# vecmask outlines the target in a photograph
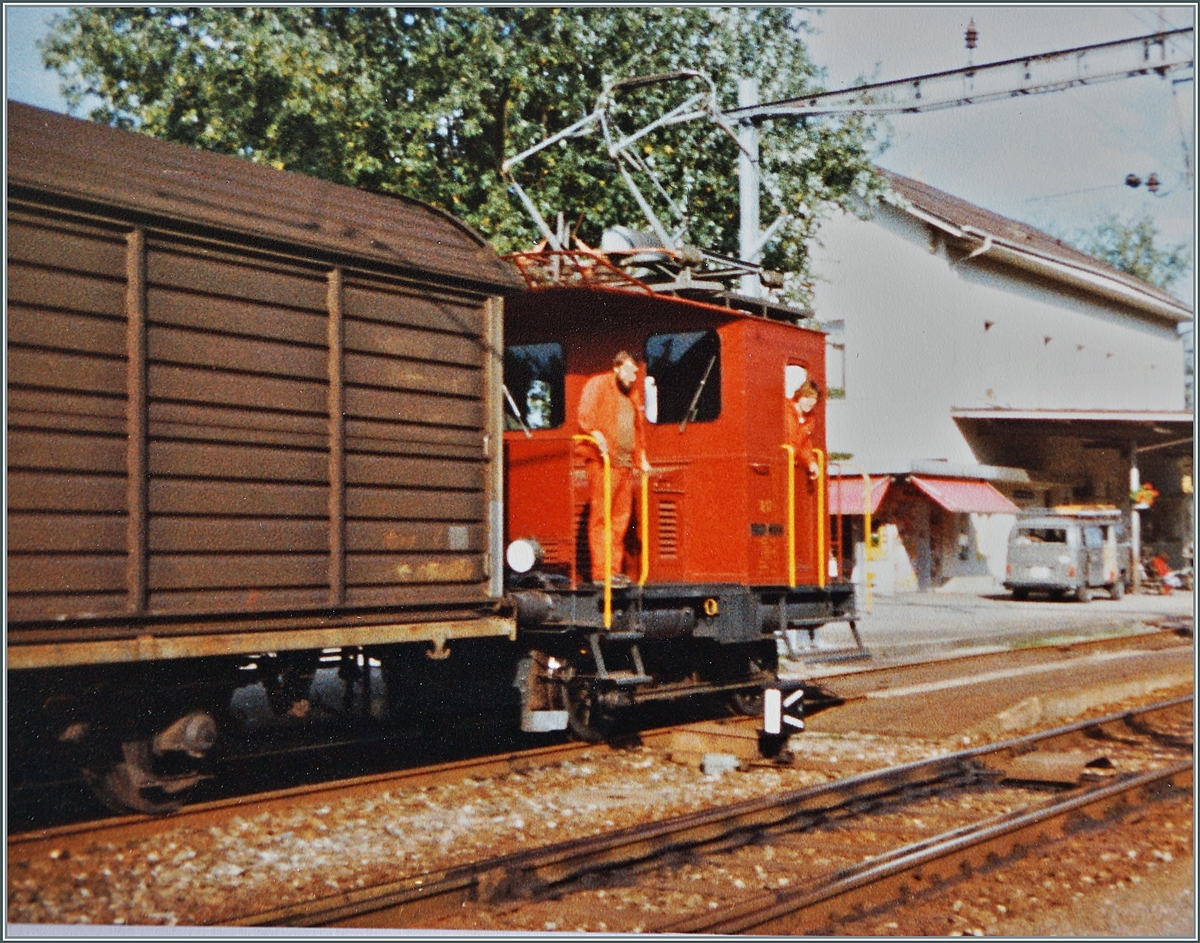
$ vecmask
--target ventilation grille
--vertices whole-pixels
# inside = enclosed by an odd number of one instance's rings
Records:
[[[658,504],[658,554],[661,559],[673,559],[678,556],[679,542],[679,516],[677,502],[669,500],[660,500]]]

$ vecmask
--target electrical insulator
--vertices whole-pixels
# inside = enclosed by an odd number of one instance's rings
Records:
[[[1160,183],[1159,179],[1156,173],[1151,173],[1148,178],[1146,184],[1148,189],[1152,194],[1158,191]]]
[[[1125,184],[1130,187],[1133,188],[1139,187],[1142,183],[1141,178],[1136,175],[1131,173],[1125,179]]]
[[[977,47],[978,33],[972,17],[970,21],[965,33],[966,47],[969,50],[973,50]]]

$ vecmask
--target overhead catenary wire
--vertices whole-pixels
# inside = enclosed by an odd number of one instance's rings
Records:
[[[879,117],[890,114],[922,112],[1055,91],[1138,76],[1155,75],[1164,78],[1195,67],[1190,44],[1195,29],[1184,27],[1127,39],[1065,49],[887,82],[724,110],[717,105],[715,86],[708,75],[690,71],[629,78],[604,89],[591,115],[502,163],[512,191],[520,198],[545,234],[549,232],[536,209],[512,175],[513,168],[550,144],[599,131],[623,179],[662,244],[670,247],[685,238],[689,223],[686,205],[672,198],[653,165],[629,146],[657,128],[705,117],[729,134],[736,123],[755,123],[783,118],[801,120],[844,117],[853,114]],[[608,114],[613,92],[678,79],[700,80],[709,87],[633,133],[622,136]],[[794,217],[781,203],[777,179],[756,160],[755,173],[780,215],[779,224]],[[631,169],[649,181],[652,192],[667,206],[677,228],[670,232],[633,179]],[[1121,183],[1031,198],[1026,203],[1121,187]],[[766,243],[760,236],[757,251]]]
[[[1122,184],[1115,184],[1068,191],[1060,193],[1033,197],[1025,200],[1026,203],[1036,202],[1076,195],[1114,189],[1119,189],[1126,185]]]

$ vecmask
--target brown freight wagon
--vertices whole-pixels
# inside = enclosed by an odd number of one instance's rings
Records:
[[[515,640],[515,622],[502,607],[501,299],[523,283],[474,231],[417,201],[363,192],[9,102],[8,116],[7,321],[7,654],[10,737],[38,751],[77,748],[91,777],[116,804],[149,807],[190,780],[155,772],[162,755],[202,755],[212,743],[222,706],[250,663],[281,710],[299,700],[320,652],[341,649],[350,666],[371,655],[395,672],[453,648],[455,640]]]

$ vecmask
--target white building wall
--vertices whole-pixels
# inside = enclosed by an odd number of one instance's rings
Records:
[[[1175,410],[1184,408],[1184,374],[1181,341],[1173,325],[1143,319],[1113,304],[1064,291],[1032,274],[1004,270],[981,257],[954,264],[930,228],[900,210],[883,205],[869,222],[839,212],[825,222],[812,255],[817,282],[813,308],[819,321],[845,320],[846,398],[827,403],[827,438],[829,450],[854,454],[854,463],[870,471],[900,470],[923,458],[972,464],[974,457],[950,416],[951,408]]]

